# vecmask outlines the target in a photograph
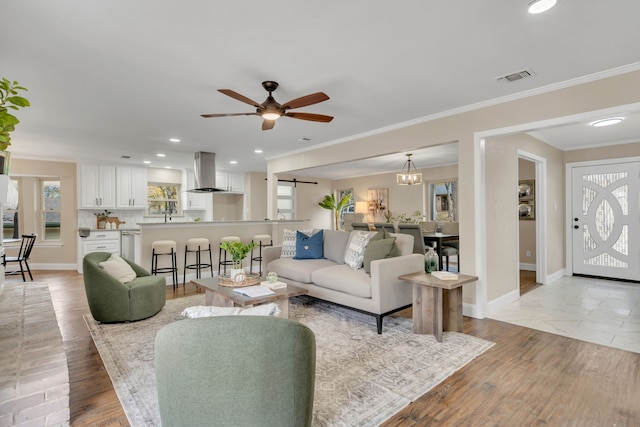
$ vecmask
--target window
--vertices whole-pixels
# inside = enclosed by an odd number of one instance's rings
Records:
[[[429,186],[431,219],[435,221],[458,221],[457,196],[457,181],[450,181],[446,182],[431,183]]]
[[[61,222],[61,201],[60,180],[40,179],[41,211],[41,224],[43,225],[41,235],[41,240],[60,240]]]
[[[20,238],[21,232],[18,219],[19,217],[19,212],[20,204],[14,209],[3,209],[3,239],[16,238]],[[16,190],[16,193],[19,194],[18,184],[18,180],[11,180],[12,183]]]
[[[181,214],[181,208],[178,196],[180,193],[180,185],[169,183],[148,183],[148,191],[147,214],[151,216],[159,216],[167,214]]]
[[[279,182],[277,189],[277,203],[278,219],[295,219],[296,215],[295,196],[295,188],[294,183],[284,182]]]

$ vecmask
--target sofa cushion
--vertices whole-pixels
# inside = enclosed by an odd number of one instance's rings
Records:
[[[365,273],[363,269],[353,270],[346,264],[330,266],[318,269],[312,272],[312,280],[315,285],[325,288],[343,292],[352,295],[365,298],[372,298],[371,285],[371,278]]]
[[[115,278],[122,283],[126,283],[134,280],[137,276],[135,272],[127,262],[119,256],[113,253],[106,261],[99,262],[99,266],[106,272]]]
[[[356,230],[358,231],[352,231],[348,246],[346,250],[344,259],[346,264],[350,267],[355,270],[362,268],[364,253],[369,240],[375,233]]]
[[[335,265],[335,262],[325,259],[312,259],[296,260],[289,258],[280,258],[270,262],[267,266],[267,271],[276,273],[279,277],[296,281],[302,283],[312,283],[312,279],[311,276],[313,271],[325,267]]]
[[[297,231],[285,229],[283,232],[282,250],[281,254],[281,258],[293,258],[296,253],[296,243]],[[313,235],[313,229],[309,229],[307,230],[299,230],[303,233],[307,235]]]
[[[323,230],[320,230],[311,236],[310,236],[297,230],[296,243],[296,254],[293,259],[316,259],[323,258]]]
[[[339,264],[344,264],[344,257],[350,233],[348,232],[336,230],[324,230],[324,257]]]
[[[398,256],[399,252],[395,243],[395,237],[389,237],[391,238],[383,239],[371,240],[366,247],[363,260],[363,266],[365,273],[370,274],[370,266],[372,261],[375,260]]]

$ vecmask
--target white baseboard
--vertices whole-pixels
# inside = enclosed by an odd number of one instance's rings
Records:
[[[561,269],[554,273],[551,273],[553,274],[547,276],[546,281],[545,283],[548,284],[552,283],[557,280],[565,276],[565,269]]]
[[[463,304],[463,315],[466,316],[475,318],[480,319],[482,318],[480,314],[476,304],[464,303]]]
[[[536,271],[536,264],[520,263],[519,266],[520,270],[531,271]]]
[[[490,314],[511,303],[518,300],[520,297],[520,293],[518,288],[493,300],[488,302],[487,308],[487,312]]]

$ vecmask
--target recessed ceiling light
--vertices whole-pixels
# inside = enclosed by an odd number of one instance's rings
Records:
[[[161,153],[157,153],[156,156],[159,157],[166,157],[166,154]]]
[[[144,160],[143,163],[146,164],[151,164],[151,161],[147,160]]]
[[[618,124],[622,122],[624,118],[618,117],[612,117],[614,118],[609,118],[596,121],[592,123],[591,122],[591,126],[596,127],[603,127]]]
[[[180,141],[180,139],[176,138],[170,138],[169,141],[175,143],[179,143]]]
[[[550,9],[556,5],[557,0],[534,0],[529,3],[528,10],[529,13],[534,14],[542,13]]]
[[[263,153],[263,150],[259,149],[257,149],[253,151],[255,152],[253,153],[261,154],[259,153]]]
[[[235,160],[232,160],[228,163],[232,164],[236,164],[239,163]]]

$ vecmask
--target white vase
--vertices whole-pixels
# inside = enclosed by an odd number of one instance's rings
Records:
[[[243,282],[246,277],[244,270],[245,269],[240,268],[240,269],[239,269],[234,268],[230,269],[230,278],[237,282]]]

